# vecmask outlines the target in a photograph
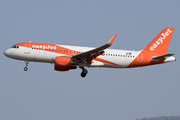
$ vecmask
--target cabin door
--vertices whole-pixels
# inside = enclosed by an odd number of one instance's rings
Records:
[[[25,53],[26,54],[30,54],[30,44],[25,44],[24,54]]]
[[[140,53],[139,57],[138,55],[137,61],[138,63],[142,63],[143,61],[143,53]]]

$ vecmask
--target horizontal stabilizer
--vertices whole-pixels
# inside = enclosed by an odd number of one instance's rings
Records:
[[[160,56],[157,57],[153,57],[152,60],[157,61],[159,61],[165,59],[174,55],[175,54],[168,54]]]

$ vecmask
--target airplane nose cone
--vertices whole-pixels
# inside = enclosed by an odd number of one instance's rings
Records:
[[[11,56],[9,55],[11,54],[9,49],[8,48],[5,52],[4,50],[4,55],[7,57]]]
[[[6,51],[8,50],[4,51],[4,55],[7,56],[8,55],[8,51]]]

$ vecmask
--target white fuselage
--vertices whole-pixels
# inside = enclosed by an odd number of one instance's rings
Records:
[[[68,51],[63,52],[59,53],[54,53],[56,52],[42,50],[30,48],[19,46],[19,48],[11,48],[7,50],[6,50],[4,54],[8,57],[19,60],[37,62],[54,63],[56,56],[68,56],[70,57],[74,55],[74,53],[71,53]],[[139,55],[141,51],[136,51],[122,50],[110,49],[106,49],[104,55],[102,55],[98,56],[98,59],[102,59],[102,61],[97,60],[93,60],[92,64],[85,66],[88,67],[101,67],[120,68],[125,68]],[[59,45],[62,47],[76,51],[80,54],[81,53],[89,51],[95,48],[89,47],[70,46],[64,45]],[[110,64],[106,62],[103,62],[103,60],[108,61],[115,64],[117,65]]]

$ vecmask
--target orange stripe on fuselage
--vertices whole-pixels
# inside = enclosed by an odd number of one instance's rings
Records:
[[[103,59],[99,58],[94,58],[96,59],[92,59],[100,62],[101,62],[110,64],[118,66],[121,66],[117,64]]]
[[[134,62],[130,62],[132,63],[126,68],[137,67],[139,67],[151,65],[164,63],[164,60],[156,61],[152,61],[152,56],[148,54],[147,53],[142,51],[133,61]]]

